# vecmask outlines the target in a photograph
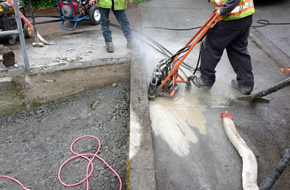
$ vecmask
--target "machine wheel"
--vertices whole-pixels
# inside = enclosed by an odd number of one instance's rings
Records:
[[[94,6],[90,8],[89,13],[89,19],[93,25],[96,25],[100,23],[101,21],[101,16],[99,11],[99,7],[98,6]]]
[[[16,42],[16,38],[14,37],[12,37],[8,39],[8,43],[12,45],[14,45]]]
[[[23,29],[24,37],[29,38],[32,36],[32,31],[25,22]]]

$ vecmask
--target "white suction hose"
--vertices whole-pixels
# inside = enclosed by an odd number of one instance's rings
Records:
[[[224,128],[226,133],[229,139],[234,146],[237,150],[242,158],[243,163],[242,180],[243,190],[259,190],[259,188],[257,184],[257,163],[255,155],[253,153],[238,133],[236,129],[235,125],[233,121],[233,117],[229,114],[228,113],[224,113],[220,115],[223,120],[224,126]]]

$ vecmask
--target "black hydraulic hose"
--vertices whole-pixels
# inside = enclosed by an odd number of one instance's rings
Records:
[[[147,35],[142,32],[136,30],[132,30],[134,31],[146,38],[155,45],[159,48],[165,53],[167,52],[170,56],[173,55],[170,51],[160,44],[151,38]]]
[[[157,48],[141,39],[135,36],[136,38],[146,43],[155,50],[157,51],[169,59],[169,58],[171,59],[175,57],[171,55],[174,55],[170,52],[169,51],[170,55],[166,54],[164,51]],[[182,63],[181,66],[189,70],[193,68],[185,63]],[[185,74],[185,73],[180,67],[179,69]],[[178,59],[179,61],[182,57]],[[173,63],[174,64],[176,61]]]
[[[250,26],[255,28],[259,27],[263,27],[271,25],[290,25],[290,23],[272,23],[269,21],[265,19],[261,19],[257,20],[257,23],[261,25],[254,26]],[[184,29],[169,28],[161,27],[145,27],[143,28],[142,29],[142,30],[149,29],[154,29],[165,30],[180,31],[184,31],[193,30],[201,28],[202,27],[196,27]]]
[[[264,181],[260,187],[259,189],[262,190],[270,190],[275,183],[281,175],[285,169],[289,166],[290,162],[290,148],[289,148],[284,155],[280,161],[276,166],[272,172],[270,174]]]
[[[57,22],[63,21],[60,19],[58,20],[51,20],[47,21],[37,22],[34,24],[43,24]],[[61,18],[59,16],[53,15],[33,15],[35,17],[46,17],[57,18]],[[25,16],[28,17],[32,17],[32,15],[27,15]]]
[[[142,30],[149,29],[158,29],[165,30],[180,31],[185,31],[199,29],[202,27],[200,26],[198,27],[183,29],[177,29],[171,28],[157,27],[146,27],[142,28]]]
[[[290,25],[290,23],[271,23],[267,20],[263,19],[261,19],[256,22],[261,25],[255,26],[251,26],[257,28],[258,27],[262,27],[270,25]]]
[[[198,60],[195,68],[193,74],[194,74],[199,70],[199,66],[201,58],[202,53],[202,49],[200,48]],[[202,43],[201,46],[203,45]]]
[[[63,20],[58,19],[60,20],[52,20],[39,22],[36,22],[36,24],[43,24],[55,22],[59,22]]]
[[[168,54],[167,54],[168,56],[166,57],[173,57],[179,54],[181,53],[179,53],[173,54],[163,46],[151,38],[145,34],[139,31],[133,30],[133,31],[137,32],[148,39],[150,41],[154,44],[161,49],[162,49],[162,53],[163,51],[166,55],[166,51]],[[182,66],[187,67],[187,69],[193,69],[193,67],[192,67],[184,62],[183,61]],[[186,48],[182,48],[182,49],[178,51],[180,52],[184,49]],[[187,50],[190,48],[186,47],[188,48]]]
[[[162,53],[163,51],[165,55],[167,51],[168,54],[170,54],[170,56],[173,55],[171,52],[157,42],[145,34],[139,31],[135,30],[132,29],[132,31],[138,32],[140,34],[144,37],[145,37],[151,42],[161,49]],[[116,28],[121,29],[122,29],[121,26],[114,24],[111,23],[110,25]]]
[[[155,45],[160,49],[158,49],[154,47],[148,43],[147,44],[156,50],[160,53],[166,56],[167,57],[169,57],[176,56],[178,53],[174,55],[168,50],[163,46],[145,34],[139,31],[132,29],[132,31],[139,33],[141,35],[146,38]],[[182,65],[184,67],[188,69],[192,69],[194,68],[189,65],[183,62]],[[110,25],[118,29],[122,29],[120,25],[118,25],[110,23]],[[187,50],[190,48],[186,47],[178,51],[182,51],[187,48]]]
[[[58,18],[61,16],[53,15],[33,15],[35,17],[47,17]],[[32,17],[32,15],[27,15],[25,16],[28,17]]]

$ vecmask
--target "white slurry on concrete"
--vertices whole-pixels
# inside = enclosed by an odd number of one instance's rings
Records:
[[[183,85],[180,85],[180,89],[177,94],[173,98],[163,97],[158,97],[151,101],[150,102],[150,117],[152,122],[152,126],[154,134],[161,137],[167,142],[169,146],[177,155],[182,156],[187,156],[190,152],[190,147],[191,143],[197,143],[199,139],[198,138],[195,131],[197,131],[204,135],[207,133],[206,127],[205,125],[206,121],[202,113],[206,111],[206,107],[198,103],[197,96],[192,93],[185,91]],[[197,130],[193,130],[195,127]]]

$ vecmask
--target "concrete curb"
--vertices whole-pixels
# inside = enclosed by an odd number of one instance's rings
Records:
[[[0,94],[2,95],[0,103],[0,115],[6,114],[12,112],[25,108],[25,107],[36,106],[40,104],[76,94],[82,91],[98,86],[103,86],[111,83],[130,78],[130,69],[131,57],[125,57],[118,59],[103,59],[92,63],[84,64],[80,67],[75,66],[64,68],[60,67],[51,71],[18,75],[10,71],[11,77],[0,78]]]
[[[151,123],[149,112],[149,107],[147,93],[147,88],[146,71],[145,66],[143,60],[145,60],[145,56],[140,54],[134,56],[131,65],[131,83],[130,124],[129,166],[130,167],[129,174],[129,185],[128,189],[133,190],[152,190],[156,189],[155,170],[153,152],[153,145]]]

